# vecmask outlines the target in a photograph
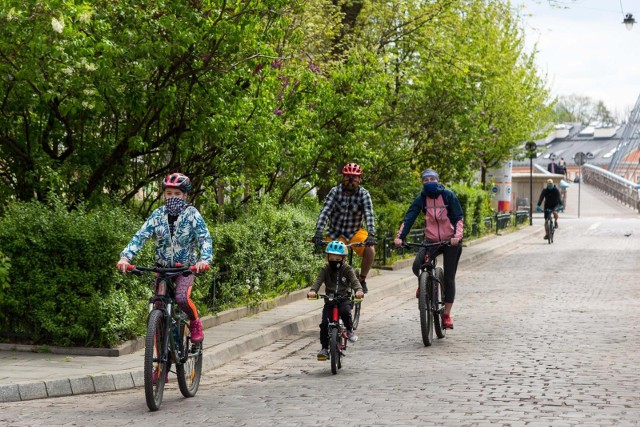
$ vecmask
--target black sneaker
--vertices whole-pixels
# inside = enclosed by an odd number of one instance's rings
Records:
[[[554,229],[557,229],[558,228],[558,224],[556,220],[554,224]]]
[[[546,235],[542,238],[545,240],[548,239],[548,235]]]
[[[363,292],[364,294],[368,293],[368,289],[365,281],[362,281],[361,284]]]

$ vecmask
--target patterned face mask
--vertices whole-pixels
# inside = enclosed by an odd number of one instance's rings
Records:
[[[169,215],[178,216],[183,212],[186,207],[186,200],[182,198],[178,197],[170,197],[165,200],[165,206],[166,210]]]

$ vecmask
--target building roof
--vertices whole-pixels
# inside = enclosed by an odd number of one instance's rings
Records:
[[[583,125],[579,123],[558,124],[545,138],[535,141],[538,147],[538,156],[532,161],[546,168],[554,156],[557,163],[562,157],[568,166],[575,166],[574,155],[579,152],[587,154],[587,163],[607,169],[622,137],[625,125],[604,127],[596,125]],[[529,166],[529,159],[515,160],[512,166]]]

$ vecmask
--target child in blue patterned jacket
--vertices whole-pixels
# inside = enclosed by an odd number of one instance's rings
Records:
[[[174,267],[179,263],[183,265],[195,265],[197,273],[207,269],[212,259],[212,242],[210,234],[202,216],[197,209],[186,202],[187,193],[191,190],[191,183],[188,177],[180,173],[172,173],[165,178],[162,185],[165,204],[154,211],[122,252],[116,268],[125,273],[131,261],[143,246],[146,241],[154,235],[156,240],[155,260],[158,265],[164,267]],[[198,315],[196,307],[191,298],[191,291],[194,280],[194,275],[176,277],[176,301],[189,318],[192,342],[202,342],[204,337],[201,320]],[[199,258],[196,256],[199,249]]]

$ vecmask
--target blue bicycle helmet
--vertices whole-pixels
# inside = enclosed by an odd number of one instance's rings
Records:
[[[325,252],[325,253],[346,256],[347,254],[347,248],[345,244],[343,242],[339,241],[331,241],[327,246]]]

